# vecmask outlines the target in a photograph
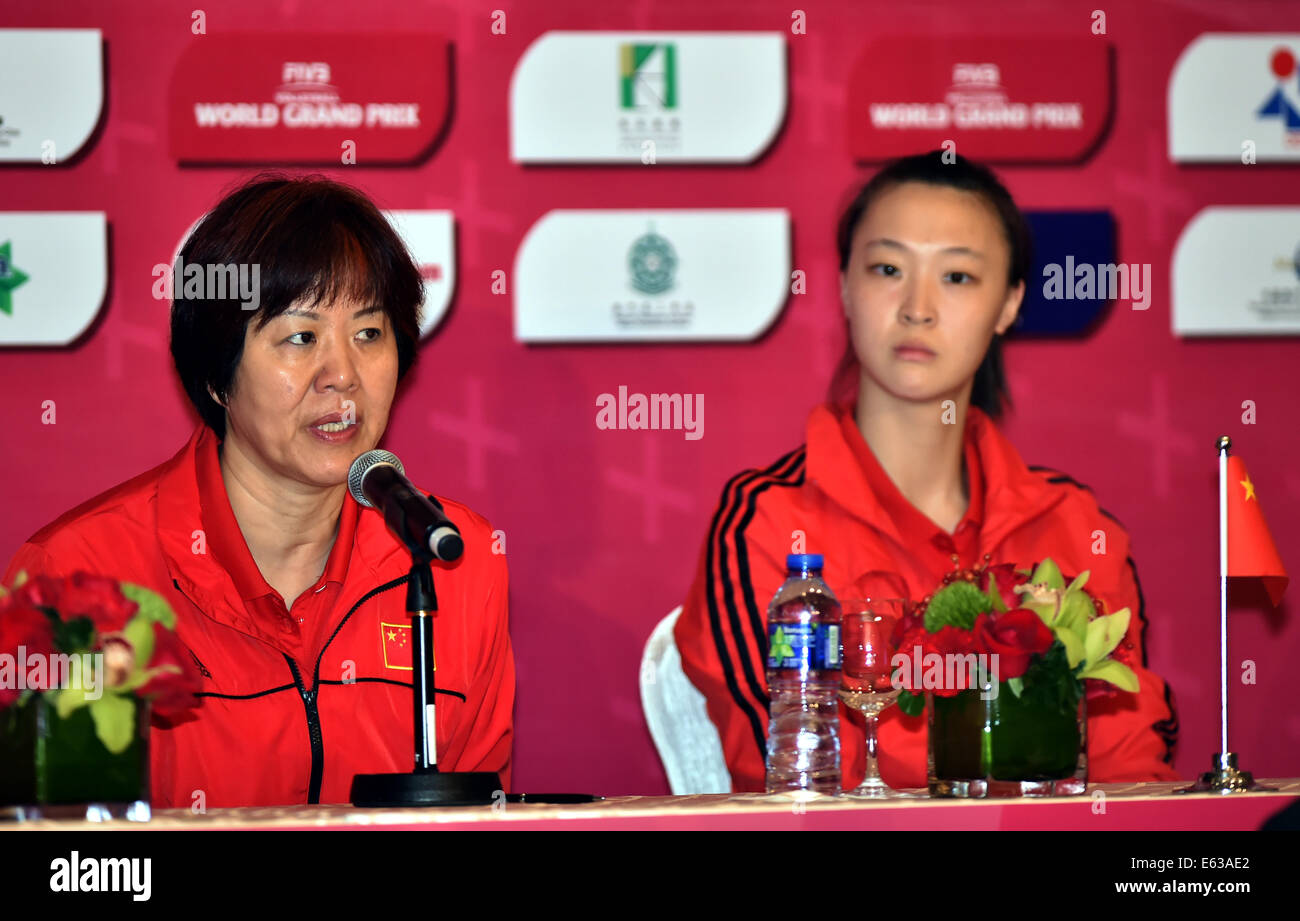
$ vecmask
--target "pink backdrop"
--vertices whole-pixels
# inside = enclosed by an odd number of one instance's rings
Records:
[[[668,785],[644,724],[637,687],[638,661],[649,630],[684,597],[721,484],[742,467],[763,465],[800,442],[807,409],[820,399],[842,346],[832,237],[838,204],[866,172],[844,153],[843,84],[866,38],[884,33],[1086,35],[1096,3],[806,3],[808,34],[788,35],[792,4],[765,0],[600,4],[576,0],[437,3],[239,0],[206,6],[208,32],[239,29],[352,31],[417,25],[444,31],[454,44],[453,111],[445,139],[417,168],[339,168],[327,172],[362,187],[384,207],[452,209],[458,225],[458,282],[451,308],[394,412],[386,442],[422,481],[478,510],[506,532],[518,674],[516,789],[664,793]],[[1119,261],[1154,264],[1153,298],[1146,312],[1115,308],[1087,340],[1011,343],[1007,357],[1016,408],[1005,428],[1028,462],[1058,467],[1089,486],[1130,531],[1147,604],[1149,663],[1176,691],[1182,727],[1176,766],[1187,777],[1204,770],[1218,745],[1217,560],[1214,437],[1226,431],[1248,464],[1284,560],[1300,576],[1300,486],[1295,339],[1180,341],[1170,333],[1169,266],[1176,234],[1201,207],[1211,204],[1300,204],[1295,167],[1175,167],[1166,157],[1165,87],[1176,56],[1201,31],[1300,31],[1300,8],[1293,2],[1112,2],[1104,4],[1118,79],[1113,125],[1095,154],[1080,166],[1007,168],[1001,172],[1024,208],[1110,208],[1117,220]],[[179,167],[166,154],[165,85],[190,35],[190,2],[9,2],[0,26],[97,27],[105,33],[108,75],[102,131],[72,166],[9,166],[0,175],[0,210],[104,210],[110,223],[110,290],[99,321],[73,348],[2,350],[0,557],[71,506],[173,455],[195,424],[167,354],[167,305],[150,297],[153,265],[168,261],[180,234],[247,170]],[[794,227],[793,266],[808,273],[808,293],[792,297],[773,329],[756,344],[523,347],[513,341],[510,297],[490,293],[492,270],[508,271],[525,230],[550,208],[740,206],[789,208]],[[750,167],[519,167],[508,162],[507,96],[511,69],[533,38],[550,29],[786,30],[791,99],[784,129],[769,152]],[[1233,746],[1256,776],[1300,775],[1300,713],[1293,702],[1294,657],[1300,637],[1295,590],[1277,613],[1244,592],[1232,621],[1232,676],[1245,658],[1257,663],[1257,685],[1232,684]],[[705,438],[690,442],[678,431],[601,431],[594,424],[596,396],[625,384],[630,391],[704,393]],[[39,424],[44,399],[58,404],[57,425]],[[1243,426],[1241,404],[1250,398],[1258,407],[1258,424]],[[507,12],[507,34],[490,34],[493,9]]]

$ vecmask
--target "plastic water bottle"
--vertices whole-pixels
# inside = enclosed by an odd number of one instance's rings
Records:
[[[793,554],[787,557],[787,578],[769,605],[767,675],[770,703],[766,775],[766,792],[809,790],[832,795],[839,793],[841,779],[838,706],[838,689],[840,682],[840,604],[821,577],[823,558],[820,554]]]

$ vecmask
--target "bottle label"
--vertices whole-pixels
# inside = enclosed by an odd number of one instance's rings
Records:
[[[839,624],[773,624],[768,627],[769,650],[766,664],[770,668],[810,670],[841,669],[840,656]]]

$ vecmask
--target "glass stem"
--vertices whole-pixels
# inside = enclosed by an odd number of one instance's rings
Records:
[[[877,715],[873,713],[865,715],[866,764],[863,784],[879,783],[881,779],[878,768],[877,759]]]

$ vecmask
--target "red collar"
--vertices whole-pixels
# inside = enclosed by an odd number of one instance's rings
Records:
[[[838,418],[845,443],[853,453],[873,495],[910,545],[929,540],[942,529],[912,505],[901,493],[882,467],[862,435],[851,407],[837,407],[835,411]],[[985,487],[978,450],[973,431],[974,417],[968,414],[963,446],[965,465],[968,477],[969,499],[968,509],[953,534],[967,528],[978,532],[982,523]]]
[[[186,590],[202,594],[213,605],[232,589],[245,601],[274,593],[254,561],[229,503],[217,451],[217,435],[206,425],[198,425],[187,444],[163,467],[159,482],[159,540],[173,578],[185,584]],[[319,584],[331,581],[342,585],[347,577],[351,554],[358,554],[363,565],[378,574],[378,567],[390,556],[377,545],[368,549],[359,531],[360,506],[349,496],[344,498],[337,537]],[[200,527],[206,548],[197,550]],[[376,528],[384,527],[381,519]]]
[[[201,516],[210,552],[229,573],[240,596],[247,602],[267,595],[278,596],[277,591],[267,583],[253,558],[231,507],[221,470],[217,439],[209,428],[196,447],[195,472],[200,496]],[[345,496],[342,505],[337,536],[321,578],[315,587],[319,588],[329,581],[341,586],[345,583],[354,540],[359,507],[350,496]],[[287,605],[296,599],[284,599]]]
[[[905,548],[929,541],[945,533],[907,501],[888,477],[858,430],[851,405],[825,404],[813,409],[807,424],[807,477],[818,489],[848,513],[883,532]],[[985,548],[995,547],[1007,534],[1059,502],[1063,494],[1029,471],[1015,448],[1002,436],[994,422],[977,407],[968,408],[964,439],[964,457],[969,477],[970,505],[961,524],[973,528]]]

